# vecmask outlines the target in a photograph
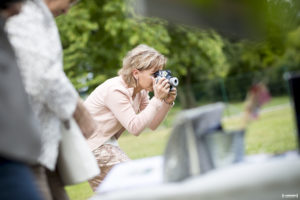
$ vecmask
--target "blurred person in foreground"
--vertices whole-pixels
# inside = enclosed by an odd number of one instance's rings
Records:
[[[35,184],[33,175],[28,165],[36,163],[41,150],[41,139],[34,116],[28,102],[28,98],[25,92],[13,49],[4,30],[4,27],[7,19],[12,16],[19,13],[23,2],[22,0],[1,0],[0,3],[0,97],[1,95],[0,104],[0,200],[16,200],[20,199],[25,200],[41,200],[40,194],[39,194]]]
[[[92,132],[94,128],[93,120],[83,105],[75,89],[67,77],[63,70],[62,47],[58,31],[54,17],[67,12],[70,7],[75,1],[71,0],[28,0],[24,5],[21,13],[17,16],[10,19],[7,24],[7,29],[11,41],[17,55],[17,59],[24,82],[25,88],[35,115],[37,117],[43,142],[42,147],[42,151],[38,159],[38,164],[32,167],[40,191],[46,200],[56,199],[61,200],[69,199],[56,168],[60,139],[61,141],[61,125],[68,124],[68,120],[74,117],[77,122],[90,122],[83,125],[78,123],[86,137]]]
[[[119,76],[109,79],[95,89],[85,101],[86,106],[98,124],[98,128],[90,138],[88,138],[88,142],[96,158],[101,171],[100,175],[89,181],[91,186],[94,191],[103,180],[111,168],[118,163],[130,160],[124,152],[120,148],[117,141],[121,134],[126,130],[130,133],[136,136],[140,135],[142,131],[148,127],[154,131],[163,120],[174,103],[177,93],[175,88],[170,91],[170,85],[168,79],[162,78],[156,81],[153,74],[158,70],[162,70],[166,63],[166,58],[154,49],[145,45],[140,45],[130,51],[123,60],[123,66],[119,72]],[[148,93],[154,90],[154,97],[150,100]]]

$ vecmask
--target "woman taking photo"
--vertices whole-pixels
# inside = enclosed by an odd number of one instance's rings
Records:
[[[123,61],[123,65],[119,72],[119,76],[109,79],[95,89],[85,101],[85,105],[98,124],[98,128],[91,137],[88,138],[88,142],[97,160],[101,171],[100,175],[89,181],[89,182],[94,191],[102,181],[112,167],[118,163],[130,160],[126,154],[120,149],[117,141],[121,134],[126,130],[133,135],[137,136],[148,127],[154,131],[163,120],[174,103],[176,96],[176,87],[170,91],[170,85],[168,79],[162,78],[156,81],[154,77],[155,72],[163,69],[166,63],[166,58],[154,49],[145,45],[140,45],[128,52]],[[150,99],[148,93],[154,91],[154,96]]]

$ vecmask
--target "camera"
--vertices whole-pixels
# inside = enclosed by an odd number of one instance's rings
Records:
[[[172,77],[171,71],[169,70],[160,70],[154,73],[154,77],[156,80],[157,81],[161,78],[165,77],[169,82],[170,86],[170,91],[171,91],[173,87],[177,87],[179,83],[179,81],[177,77]]]

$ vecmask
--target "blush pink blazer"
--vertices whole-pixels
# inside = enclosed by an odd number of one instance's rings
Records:
[[[97,123],[97,129],[88,139],[88,143],[91,149],[94,150],[102,145],[107,140],[114,136],[118,139],[121,134],[126,130],[130,133],[137,136],[147,127],[153,130],[155,130],[163,120],[172,106],[154,97],[150,99],[147,91],[143,90],[136,95],[134,99],[132,98],[133,88],[129,88],[120,75],[106,81],[95,89],[86,100],[84,103],[87,108]]]

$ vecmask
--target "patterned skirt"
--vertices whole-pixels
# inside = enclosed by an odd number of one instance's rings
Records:
[[[99,147],[93,151],[94,156],[95,156],[99,167],[101,171],[100,175],[99,175],[88,181],[93,190],[94,191],[95,191],[97,187],[101,184],[108,173],[112,168],[115,165],[122,162],[130,161],[130,158],[117,146],[116,146],[109,144],[104,144]]]

